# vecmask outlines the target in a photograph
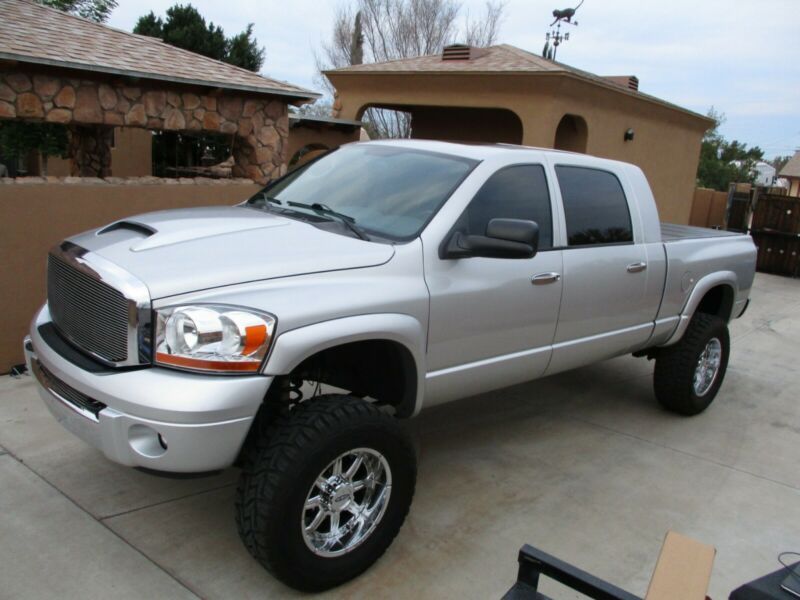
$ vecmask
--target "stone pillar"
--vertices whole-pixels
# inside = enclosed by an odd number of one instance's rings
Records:
[[[113,128],[105,126],[71,126],[70,131],[70,145],[69,154],[71,158],[71,172],[72,176],[89,177],[111,177],[111,147],[113,136]]]
[[[266,183],[286,173],[286,153],[288,146],[288,111],[285,103],[278,101],[257,101],[249,100],[244,102],[239,120],[237,134],[233,147],[233,154],[235,161],[234,176],[250,178],[259,183]],[[220,112],[230,120],[234,117],[223,114],[222,105]]]

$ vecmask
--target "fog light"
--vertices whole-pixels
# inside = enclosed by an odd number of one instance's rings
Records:
[[[166,452],[167,448],[166,442],[159,433],[149,426],[141,424],[135,424],[128,429],[129,446],[139,455],[149,458],[157,458],[161,456]]]

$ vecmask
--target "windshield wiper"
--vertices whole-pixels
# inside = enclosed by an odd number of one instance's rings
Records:
[[[256,198],[252,198],[248,203],[249,204],[259,202],[263,203],[263,208],[270,209],[270,205],[273,204],[279,206],[283,208],[283,201],[273,197],[269,196],[262,192]]]
[[[306,204],[297,202],[287,201],[288,206],[303,208],[307,209],[319,214],[336,218],[359,238],[366,241],[370,241],[370,237],[363,229],[356,225],[355,219],[348,215],[339,212],[321,203]],[[269,201],[274,199],[267,198]]]

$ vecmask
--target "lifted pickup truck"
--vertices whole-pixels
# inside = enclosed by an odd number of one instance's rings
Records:
[[[284,176],[239,206],[156,212],[123,220],[63,241],[48,257],[48,301],[35,318],[24,346],[43,401],[65,427],[120,464],[167,472],[203,472],[241,465],[236,504],[237,528],[248,551],[273,574],[294,588],[321,591],[362,573],[386,550],[402,525],[413,497],[416,474],[415,448],[400,421],[429,406],[515,384],[628,353],[655,359],[655,398],[669,410],[693,416],[709,406],[721,386],[729,357],[728,322],[744,313],[754,276],[755,248],[749,236],[660,223],[649,185],[638,167],[584,155],[503,145],[485,146],[419,141],[384,141],[346,145]]]

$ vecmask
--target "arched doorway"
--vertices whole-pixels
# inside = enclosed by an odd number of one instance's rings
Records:
[[[370,104],[362,106],[358,113],[366,121],[378,126],[376,131],[377,137],[407,137],[418,139],[474,143],[497,143],[522,144],[523,134],[523,123],[516,113],[508,109],[500,108],[466,107],[461,106],[395,105]],[[381,119],[386,119],[387,127]]]
[[[559,123],[557,128],[553,147],[556,149],[582,153],[586,153],[588,134],[588,130],[586,122],[583,118],[577,115],[569,114],[565,114]]]
[[[320,143],[310,143],[297,150],[288,162],[288,169],[292,170],[304,164],[322,153],[327,152],[330,148],[324,144]]]

